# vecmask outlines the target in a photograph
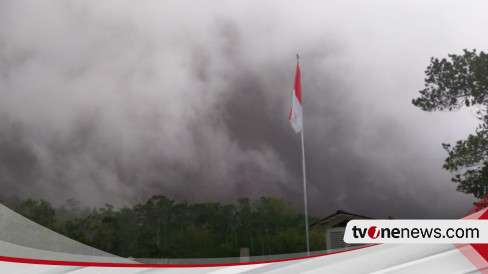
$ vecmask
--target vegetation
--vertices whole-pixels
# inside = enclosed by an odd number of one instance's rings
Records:
[[[488,191],[488,92],[488,55],[482,51],[478,54],[475,49],[471,51],[465,50],[462,55],[450,54],[448,59],[431,58],[431,62],[426,71],[425,88],[420,91],[420,97],[412,100],[413,104],[425,111],[450,111],[472,106],[476,107],[480,123],[474,134],[469,135],[465,140],[457,141],[455,145],[447,144],[442,144],[448,154],[443,167],[454,175],[452,181],[458,184],[457,191],[473,194],[477,198],[483,197]]]
[[[77,201],[70,199],[62,206],[55,210],[48,202],[29,199],[23,201],[10,199],[7,203],[13,210],[40,224],[80,242],[122,257],[147,258],[191,258],[238,257],[241,246],[249,248],[251,256],[301,252],[305,251],[304,215],[300,213],[287,202],[279,198],[263,197],[253,201],[247,198],[240,198],[237,204],[203,203],[188,204],[187,202],[178,203],[164,196],[156,195],[143,204],[138,204],[132,207],[124,207],[117,209],[108,204],[98,209],[82,209]],[[310,241],[312,250],[325,250],[325,241],[324,232],[319,230],[311,230]],[[318,219],[311,217],[311,222]]]

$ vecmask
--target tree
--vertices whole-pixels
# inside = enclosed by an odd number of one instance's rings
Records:
[[[477,113],[480,123],[474,134],[470,134],[466,140],[457,141],[455,145],[447,144],[441,144],[448,154],[443,168],[453,173],[452,181],[458,184],[457,191],[472,194],[478,199],[488,192],[488,63],[488,54],[482,51],[478,53],[474,50],[465,50],[462,55],[450,54],[448,59],[431,58],[431,62],[426,71],[425,88],[420,91],[420,97],[412,100],[413,104],[425,111],[449,111],[458,110],[463,107],[468,107],[472,106],[477,108]]]
[[[41,225],[50,229],[54,229],[56,221],[56,215],[55,210],[50,204],[50,203],[42,199],[38,201],[31,199],[26,199],[21,205],[20,209],[20,213],[29,219]]]
[[[168,256],[164,253],[168,250],[168,242],[171,238],[171,235],[168,235],[167,225],[171,220],[172,209],[174,205],[174,201],[162,195],[154,195],[143,205],[136,205],[135,209],[138,215],[142,225],[144,227],[149,230],[145,234],[145,241],[149,236],[147,235],[153,235],[154,244],[159,251],[160,256]]]

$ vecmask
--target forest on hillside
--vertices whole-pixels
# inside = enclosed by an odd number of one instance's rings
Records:
[[[254,200],[247,198],[241,198],[234,204],[223,204],[215,202],[199,203],[176,202],[162,195],[156,195],[141,204],[116,208],[108,203],[99,208],[81,208],[79,202],[73,199],[67,200],[63,205],[56,208],[45,200],[23,199],[12,197],[2,202],[12,209],[33,221],[75,240],[99,249],[122,257],[145,258],[208,258],[239,257],[240,247],[248,248],[252,256],[293,253],[306,251],[304,215],[282,198],[264,197]],[[310,229],[310,250],[325,250],[325,238],[323,230]],[[309,224],[319,219],[309,216]]]

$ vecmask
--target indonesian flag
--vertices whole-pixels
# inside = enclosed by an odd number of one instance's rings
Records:
[[[299,63],[297,63],[296,73],[294,87],[292,103],[292,106],[290,111],[289,118],[290,121],[292,126],[296,133],[298,133],[303,130],[302,109],[302,102],[301,95],[302,95],[300,79],[300,74]]]

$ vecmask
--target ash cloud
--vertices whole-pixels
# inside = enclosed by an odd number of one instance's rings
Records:
[[[482,12],[473,15],[450,2],[432,15],[403,2],[399,7],[379,1],[352,9],[345,4],[329,7],[318,2],[302,6],[289,2],[276,9],[277,2],[257,5],[224,3],[210,7],[211,2],[177,2],[143,1],[138,3],[85,1],[81,2],[45,1],[41,4],[24,1],[1,1],[0,6],[0,173],[2,196],[15,194],[57,201],[73,197],[87,205],[109,203],[120,205],[142,202],[153,194],[162,194],[177,200],[234,202],[239,197],[279,196],[302,206],[300,135],[295,135],[287,119],[295,70],[294,54],[300,53],[301,62],[310,213],[320,216],[342,209],[381,218],[391,215],[401,218],[457,218],[470,208],[471,197],[456,192],[449,175],[440,168],[445,155],[440,144],[463,138],[474,129],[476,122],[469,112],[432,114],[422,112],[411,105],[410,101],[422,87],[423,72],[431,56],[440,56],[469,47],[484,47],[488,41],[475,26],[486,21]],[[454,23],[446,20],[442,13],[461,12]],[[451,28],[455,23],[470,27],[473,33]],[[444,24],[431,24],[430,16],[438,17]],[[432,2],[425,5],[430,8],[440,3]],[[487,10],[481,2],[478,10]],[[418,21],[410,21],[414,12]],[[463,16],[472,18],[467,23]]]

